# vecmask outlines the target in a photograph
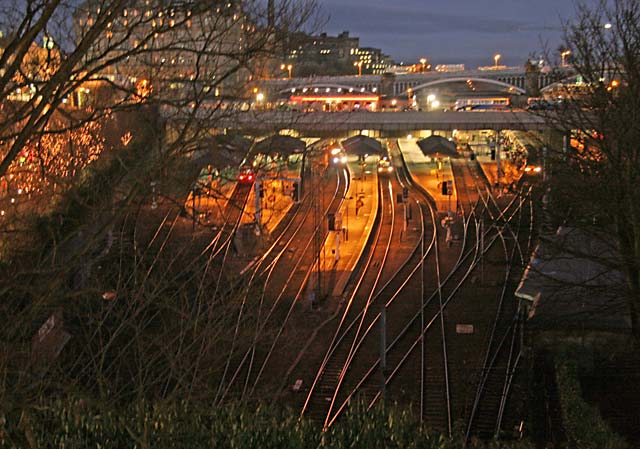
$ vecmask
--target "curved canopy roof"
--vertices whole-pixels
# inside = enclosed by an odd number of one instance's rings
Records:
[[[382,145],[378,140],[362,135],[357,135],[342,141],[342,145],[348,153],[360,156],[371,155],[383,155],[384,151]]]
[[[280,155],[281,156],[289,156],[292,154],[305,152],[306,144],[304,141],[290,136],[285,135],[275,134],[256,143],[251,150],[250,154],[254,156],[258,154],[262,154],[272,156]]]
[[[417,142],[417,144],[425,156],[440,157],[457,157],[456,143],[444,137],[436,135],[432,135]]]
[[[239,166],[246,157],[251,146],[251,140],[239,135],[230,134],[226,135],[220,134],[203,139],[199,146],[200,154],[195,160],[199,163],[212,165],[220,169],[227,167]]]

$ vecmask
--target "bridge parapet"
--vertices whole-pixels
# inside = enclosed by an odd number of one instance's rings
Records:
[[[525,68],[516,67],[494,70],[472,70],[457,72],[438,72],[395,74],[393,84],[394,94],[398,95],[406,93],[409,88],[415,90],[428,86],[470,79],[480,82],[484,81],[495,84],[514,87],[518,93],[524,93],[527,88],[527,73]],[[369,75],[357,76],[329,76],[283,79],[270,79],[260,80],[257,84],[264,90],[272,95],[284,95],[293,89],[300,91],[304,89],[320,89],[333,86],[345,89],[355,89],[370,93],[381,92],[383,75]],[[537,73],[537,88],[541,89],[555,82],[560,78],[564,78],[568,74],[558,73]]]

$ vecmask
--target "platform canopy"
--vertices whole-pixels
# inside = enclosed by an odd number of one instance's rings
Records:
[[[342,141],[342,145],[347,153],[360,156],[373,155],[378,155],[382,156],[384,152],[382,145],[378,140],[364,135],[357,135]]]
[[[251,140],[236,134],[218,134],[203,139],[200,144],[194,159],[201,164],[209,164],[219,169],[239,166],[246,157],[252,144]]]
[[[436,157],[458,157],[459,155],[456,150],[456,143],[444,137],[436,135],[432,135],[417,142],[417,144],[425,156]]]
[[[304,141],[287,135],[275,134],[256,143],[251,150],[251,155],[254,156],[261,154],[271,156],[280,156],[287,157],[292,154],[303,153],[306,147],[306,143]]]

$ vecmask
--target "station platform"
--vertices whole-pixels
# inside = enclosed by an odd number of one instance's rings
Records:
[[[222,224],[225,220],[225,211],[230,197],[235,187],[236,182],[226,177],[212,177],[208,179],[199,180],[200,188],[200,194],[194,195],[193,191],[189,192],[184,204],[185,210],[189,216],[197,216],[199,222],[208,225]]]
[[[292,193],[292,182],[279,179],[265,179],[261,181],[262,197],[256,190],[256,184],[253,185],[246,203],[240,223],[242,225],[256,222],[256,210],[260,210],[260,231],[270,235],[294,204]],[[279,175],[285,178],[293,179],[299,176],[298,172],[282,171]]]
[[[449,162],[445,159],[435,159],[426,157],[422,152],[417,144],[415,139],[398,139],[399,148],[403,155],[413,179],[426,189],[429,195],[434,199],[438,213],[457,212],[457,198],[455,188],[455,180]],[[442,192],[442,182],[452,181],[453,190],[445,196]]]
[[[425,188],[435,201],[438,213],[444,213],[449,211],[457,213],[457,199],[455,189],[455,180],[452,173],[450,164],[445,160],[439,162],[424,156],[414,139],[399,139],[398,143],[414,180]],[[502,158],[501,163],[500,187],[506,191],[511,186],[517,184],[523,173],[523,165],[514,163],[509,158]],[[496,161],[491,159],[489,146],[485,152],[476,150],[476,158],[490,186],[494,187],[498,186],[498,169]],[[442,181],[452,180],[454,192],[450,195],[442,195]]]
[[[500,179],[498,179],[498,172],[497,161],[491,159],[491,146],[488,144],[485,145],[479,145],[474,148],[475,156],[489,183],[493,188],[499,185],[507,190],[509,186],[517,184],[523,174],[524,163],[519,162],[519,157],[515,153],[521,153],[522,150],[510,153],[517,158],[511,159],[507,153],[503,152],[500,162]],[[509,143],[506,149],[524,148],[523,144],[519,141],[516,135],[510,134],[508,137]]]
[[[362,254],[373,227],[376,218],[378,201],[377,157],[368,157],[363,165],[358,161],[357,157],[349,156],[347,166],[351,177],[348,190],[339,208],[339,222],[336,226],[340,231],[329,231],[320,255],[321,292],[331,297],[339,297],[343,295],[347,284]],[[318,279],[314,276],[309,277],[306,288],[307,295],[314,295],[317,288]],[[318,266],[314,265],[312,272],[318,272]]]
[[[241,226],[256,222],[256,210],[260,210],[260,232],[270,234],[275,228],[293,205],[292,190],[292,182],[284,179],[294,179],[299,177],[299,169],[294,169],[281,168],[272,177],[280,179],[265,179],[261,181],[262,197],[256,190],[258,185],[253,182],[240,222]],[[195,214],[198,218],[199,223],[212,226],[219,226],[226,222],[228,217],[225,216],[227,205],[238,183],[234,170],[232,174],[227,173],[221,176],[200,176],[198,181],[199,191],[195,196],[193,190],[189,193],[184,204],[186,212],[190,215]]]

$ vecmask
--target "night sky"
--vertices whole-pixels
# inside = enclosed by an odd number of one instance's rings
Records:
[[[318,0],[323,11],[329,18],[324,30],[332,36],[345,30],[360,38],[360,47],[379,47],[397,62],[415,62],[422,57],[428,57],[432,63],[464,63],[469,68],[493,64],[493,55],[501,53],[500,65],[522,66],[529,55],[540,55],[545,45],[554,50],[562,43],[562,22],[576,16],[576,10],[572,0]]]

